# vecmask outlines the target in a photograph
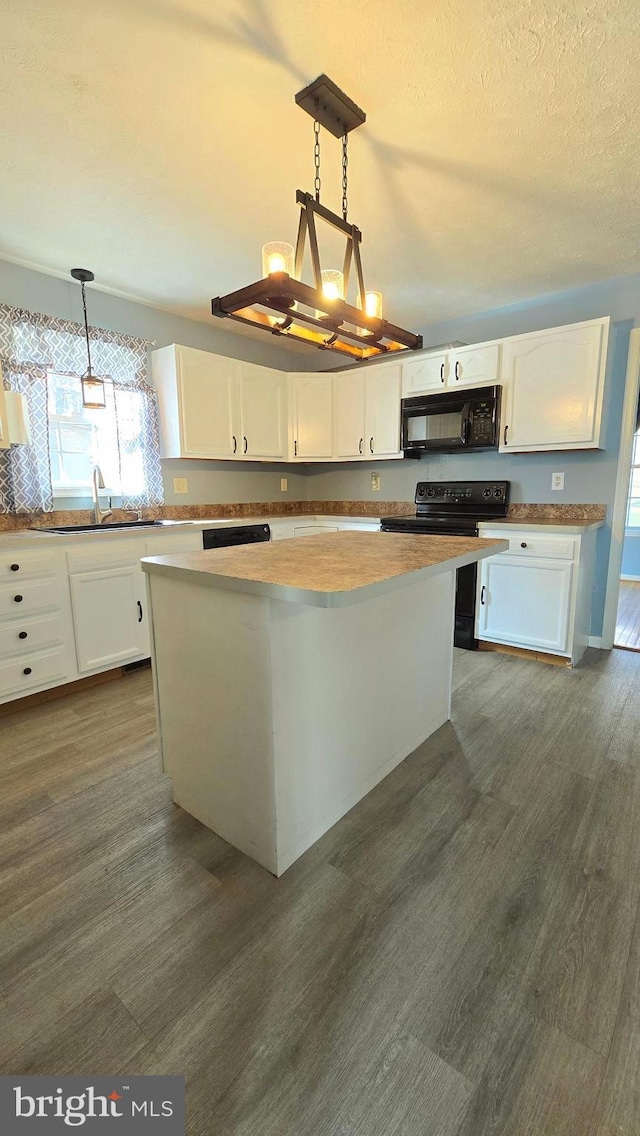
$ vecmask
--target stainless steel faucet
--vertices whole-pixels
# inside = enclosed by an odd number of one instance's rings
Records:
[[[102,472],[99,465],[94,465],[92,475],[92,492],[94,507],[94,520],[97,525],[102,524],[112,513],[112,509],[103,510],[100,506],[99,491],[105,488],[105,484]]]

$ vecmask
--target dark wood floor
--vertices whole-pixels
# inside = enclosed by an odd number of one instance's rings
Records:
[[[640,654],[590,652],[584,666],[571,672],[497,654],[457,654],[454,721],[413,754],[278,881],[172,805],[170,784],[157,772],[149,672],[0,719],[0,1066],[3,1073],[186,1073],[190,1136],[636,1136],[640,1130],[640,752]]]
[[[616,623],[615,644],[628,650],[640,651],[640,581],[621,581]]]

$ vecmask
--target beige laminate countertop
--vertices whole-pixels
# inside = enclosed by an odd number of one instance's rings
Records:
[[[344,531],[299,538],[293,541],[268,542],[231,548],[142,559],[143,571],[214,587],[246,592],[308,605],[325,607],[342,606],[461,567],[507,549],[508,541],[473,538],[370,532]]]
[[[523,519],[506,517],[495,521],[480,521],[478,527],[480,532],[488,530],[513,530],[534,531],[542,529],[550,533],[574,535],[578,535],[598,529],[604,525],[604,519],[593,521],[560,521],[556,519],[544,517]]]

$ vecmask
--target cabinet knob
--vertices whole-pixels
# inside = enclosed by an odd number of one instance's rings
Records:
[[[14,602],[19,603],[23,601],[23,596],[19,594],[18,594],[14,596]]]
[[[25,675],[29,675],[33,672],[31,667],[25,667],[23,670],[23,674]]]
[[[10,566],[11,571],[16,572],[19,570],[20,566],[18,563],[12,563]]]
[[[23,631],[19,632],[18,637],[23,640],[27,638],[28,637],[28,633],[26,631]]]
[[[522,541],[520,546],[522,547],[520,548],[527,548],[527,542]]]

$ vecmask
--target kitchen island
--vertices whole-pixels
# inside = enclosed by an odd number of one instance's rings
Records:
[[[499,540],[342,531],[285,541],[144,559],[141,564],[147,575],[158,721],[163,769],[172,778],[175,801],[207,826],[278,876],[450,716],[456,569],[504,550],[509,544]]]

